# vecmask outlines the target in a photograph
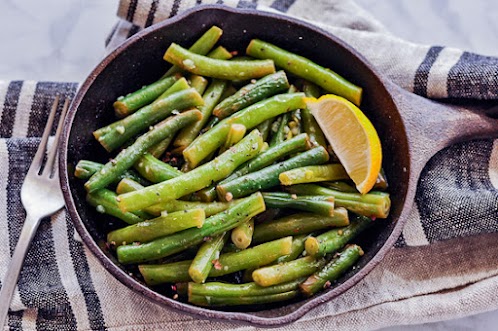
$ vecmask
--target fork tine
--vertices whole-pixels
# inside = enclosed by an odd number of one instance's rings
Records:
[[[58,146],[59,138],[62,132],[63,123],[65,118],[65,116],[69,107],[69,98],[66,98],[63,107],[59,120],[57,127],[55,136],[51,147],[48,153],[47,161],[43,171],[43,175],[55,174],[54,165],[58,150]]]
[[[57,95],[54,100],[51,111],[48,118],[41,140],[39,146],[28,171],[28,173],[34,172],[38,172],[42,165],[43,160],[45,153],[47,143],[53,123],[55,115],[59,101],[59,95]]]

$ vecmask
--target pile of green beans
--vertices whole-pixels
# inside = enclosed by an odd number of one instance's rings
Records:
[[[218,43],[223,31],[217,27],[211,27],[192,46],[173,43],[165,50],[164,59],[173,65],[162,77],[139,90],[118,98],[113,104],[116,121],[97,130],[92,134],[111,155],[106,164],[83,159],[76,165],[74,176],[84,181],[88,203],[95,208],[102,222],[108,222],[107,243],[121,264],[132,267],[146,284],[160,291],[166,283],[171,285],[173,298],[201,306],[256,305],[293,300],[310,296],[330,286],[343,275],[351,270],[364,252],[355,242],[359,234],[367,230],[376,218],[387,218],[390,206],[387,181],[382,171],[373,192],[362,195],[357,192],[345,170],[330,148],[321,129],[305,105],[306,97],[316,97],[333,92],[359,105],[363,90],[331,70],[300,56],[258,39],[252,40],[247,47],[246,56],[238,58]]]

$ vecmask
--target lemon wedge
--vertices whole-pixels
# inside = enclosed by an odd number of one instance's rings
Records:
[[[327,94],[318,99],[312,98],[306,98],[306,104],[319,125],[328,141],[351,179],[352,179],[360,193],[364,194],[370,191],[374,185],[381,169],[382,157],[381,143],[377,133],[374,127],[370,121],[360,109],[344,98],[334,95]]]

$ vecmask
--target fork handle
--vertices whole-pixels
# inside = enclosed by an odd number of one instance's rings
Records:
[[[18,278],[28,249],[39,225],[41,218],[33,217],[28,214],[24,224],[18,241],[4,279],[2,285],[0,292],[0,329],[2,329],[5,324],[14,290],[17,284]]]

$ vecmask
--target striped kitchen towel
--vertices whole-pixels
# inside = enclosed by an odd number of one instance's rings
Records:
[[[397,247],[390,252],[378,267],[353,288],[337,298],[315,309],[282,330],[318,329],[353,330],[370,330],[392,325],[419,323],[454,318],[498,308],[498,268],[493,261],[498,261],[498,141],[480,140],[453,146],[437,154],[424,168],[417,192],[416,205]],[[109,275],[82,243],[65,213],[61,211],[41,224],[27,257],[11,306],[7,330],[177,330],[181,329],[206,330],[248,330],[254,328],[224,321],[214,321],[190,316],[156,305],[130,290]],[[121,0],[117,16],[121,18],[108,41],[109,49],[144,27],[168,18],[199,4],[222,3],[229,6],[283,12],[314,23],[345,40],[372,62],[377,69],[398,85],[414,93],[431,98],[486,100],[496,100],[498,96],[498,59],[444,47],[415,45],[395,37],[365,11],[348,0],[322,0],[313,2],[313,7],[308,0],[203,0]],[[51,104],[56,94],[72,97],[77,89],[77,83],[61,83],[18,81],[0,82],[0,243],[0,280],[4,277],[9,260],[18,238],[25,216],[19,197],[20,186],[34,154]]]

